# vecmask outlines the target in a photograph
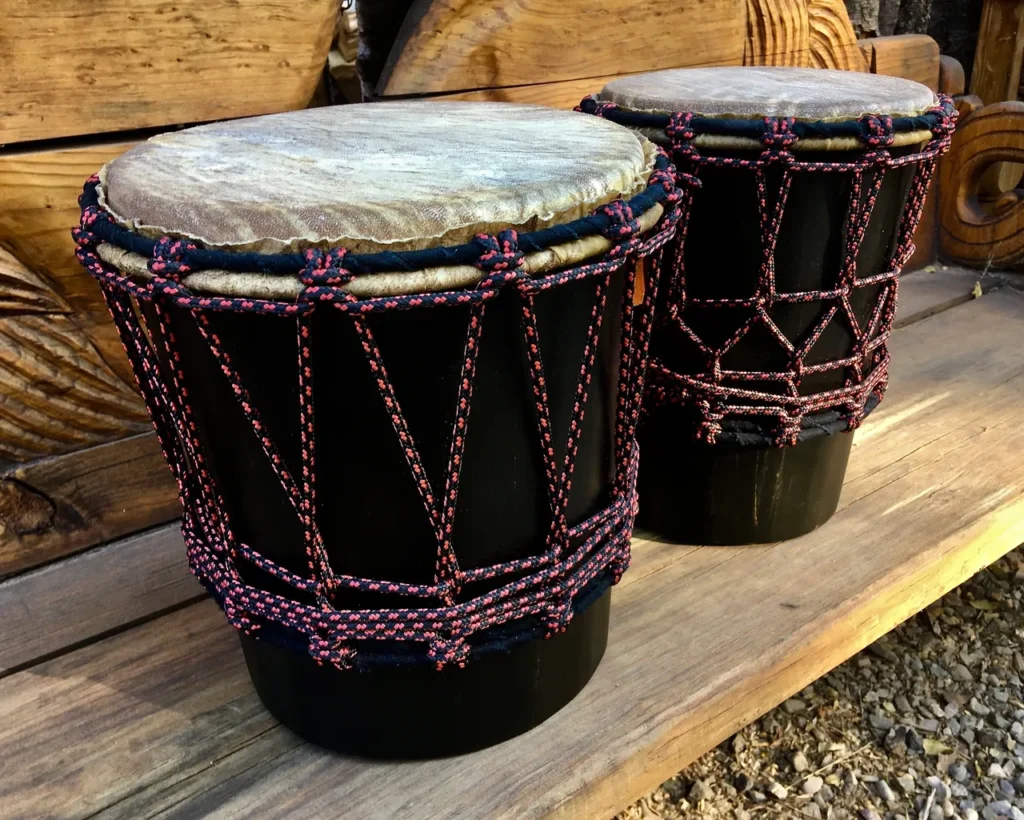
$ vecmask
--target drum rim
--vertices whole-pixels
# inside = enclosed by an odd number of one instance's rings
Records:
[[[931,109],[919,115],[894,117],[881,113],[839,120],[807,120],[790,117],[742,118],[683,111],[674,112],[633,109],[600,98],[600,93],[585,96],[577,108],[584,113],[591,114],[633,129],[661,144],[670,142],[665,130],[677,119],[684,116],[692,135],[688,142],[698,148],[763,150],[766,128],[775,123],[784,122],[796,138],[790,148],[795,151],[841,151],[873,148],[880,126],[892,139],[886,147],[901,147],[921,144],[933,138],[955,112],[952,99],[944,94],[936,94],[936,103]]]
[[[137,279],[144,286],[165,273],[153,263],[170,243],[178,247],[173,265],[183,274],[178,281],[189,292],[233,298],[294,302],[308,289],[301,278],[310,261],[310,253],[263,253],[201,248],[184,240],[149,238],[120,224],[100,200],[101,178],[94,176],[87,181],[80,198],[82,221],[76,241],[94,246],[98,257],[127,278]],[[518,269],[529,275],[537,275],[602,256],[614,247],[620,225],[629,223],[631,232],[643,235],[654,230],[675,199],[675,169],[663,150],[655,147],[654,163],[645,188],[628,200],[616,199],[581,218],[525,234],[510,230],[519,254]],[[343,247],[317,252],[323,255],[341,254],[346,271],[353,275],[342,288],[358,298],[375,298],[444,291],[472,286],[486,277],[486,268],[480,265],[480,257],[491,237],[482,233],[469,243],[416,250],[349,254]]]

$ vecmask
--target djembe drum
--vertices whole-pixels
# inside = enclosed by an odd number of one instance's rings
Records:
[[[680,194],[665,153],[625,128],[570,112],[497,104],[398,103],[327,108],[200,127],[154,138],[116,159],[85,186],[78,258],[100,283],[181,491],[189,564],[238,630],[255,689],[272,714],[304,737],[337,749],[379,756],[433,756],[479,748],[532,728],[573,698],[594,672],[606,644],[610,588],[628,565],[638,460],[634,439],[661,248],[675,232]]]
[[[836,510],[855,430],[882,398],[887,382],[887,341],[893,324],[899,272],[914,250],[912,241],[937,156],[948,148],[955,115],[950,101],[911,81],[866,74],[794,68],[709,68],[658,72],[616,80],[580,104],[582,110],[634,128],[671,149],[685,195],[677,246],[667,259],[651,343],[650,369],[640,431],[639,524],[684,542],[731,544],[775,541],[803,534],[825,522]]]

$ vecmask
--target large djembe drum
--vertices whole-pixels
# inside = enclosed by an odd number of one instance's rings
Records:
[[[951,101],[912,81],[866,74],[791,68],[711,68],[667,71],[618,79],[581,104],[581,109],[639,130],[670,149],[684,190],[683,219],[675,251],[667,255],[651,344],[651,362],[639,439],[642,453],[639,524],[684,542],[731,544],[774,541],[804,534],[826,521],[836,509],[855,430],[881,399],[887,385],[888,351],[900,271],[914,251],[912,239],[938,155],[948,148],[954,116]]]
[[[299,734],[332,748],[382,756],[441,755],[478,748],[534,727],[574,697],[595,670],[606,644],[610,590],[628,564],[638,461],[634,440],[661,249],[674,233],[680,195],[665,153],[631,131],[581,114],[498,104],[395,103],[321,109],[207,126],[156,137],[111,162],[85,188],[78,258],[100,282],[180,489],[189,564],[238,630],[255,688],[270,711]]]

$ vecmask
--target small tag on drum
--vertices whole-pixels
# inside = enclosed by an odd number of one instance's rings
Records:
[[[645,295],[645,258],[639,258],[636,263],[633,300],[633,305],[638,306],[643,303]]]

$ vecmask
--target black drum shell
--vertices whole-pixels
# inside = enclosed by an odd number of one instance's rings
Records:
[[[337,670],[270,642],[242,636],[243,653],[256,689],[270,712],[303,737],[339,751],[389,758],[430,757],[466,752],[496,743],[532,728],[572,700],[594,672],[607,642],[610,590],[605,590],[589,608],[577,613],[564,633],[528,641],[438,672],[432,665]],[[437,550],[425,510],[349,316],[324,306],[311,319],[316,460],[316,516],[334,571],[363,577],[418,583],[431,582]],[[464,569],[542,553],[550,522],[550,509],[526,354],[519,296],[511,285],[485,307],[455,522],[454,549]],[[301,526],[252,429],[188,310],[165,304],[166,327],[173,334],[202,449],[229,516],[236,539],[295,572],[307,574]],[[362,319],[370,327],[435,491],[443,489],[470,308],[446,306],[385,313]],[[295,317],[224,313],[205,313],[290,471],[300,472],[298,361]],[[608,505],[616,468],[613,442],[618,383],[624,275],[621,270],[611,277],[567,511],[571,526]],[[535,305],[556,443],[565,441],[595,296],[596,279],[556,286],[537,295]],[[333,601],[340,609],[434,605],[438,602],[343,589]],[[306,603],[305,596],[245,561],[235,563],[247,583]],[[146,323],[170,379],[160,328],[152,306],[143,306]],[[469,584],[464,594],[475,597],[494,581]]]
[[[778,541],[805,534],[827,521],[836,510],[853,440],[853,431],[803,439],[793,446],[707,444],[695,440],[696,419],[693,408],[679,405],[655,406],[649,401],[638,434],[641,454],[638,525],[680,542],[730,545]],[[679,171],[698,174],[702,186],[692,194],[684,253],[687,294],[704,298],[740,298],[754,295],[758,279],[762,248],[755,173],[751,168],[696,167],[677,156]],[[794,172],[774,255],[777,293],[827,290],[837,284],[845,249],[853,178],[849,171]],[[857,259],[858,279],[884,272],[890,264],[917,165],[912,163],[895,169],[869,169],[864,176],[865,190],[876,172],[885,174]],[[724,368],[762,372],[785,367],[783,348],[759,326],[722,357]],[[650,352],[678,374],[699,372],[704,362],[697,348],[677,331],[657,321]],[[824,315],[824,302],[772,305],[768,314],[792,342],[809,332]],[[685,318],[703,338],[720,343],[739,327],[740,309],[689,308]],[[853,337],[835,318],[807,355],[807,363],[818,363],[850,355]],[[861,327],[868,320],[882,284],[857,288],[851,303]],[[842,387],[842,369],[807,376],[799,388],[803,394]],[[847,162],[863,158],[864,151],[794,151],[797,161]],[[774,202],[781,183],[781,167],[774,166],[765,174],[769,206]],[[702,155],[757,159],[757,152],[701,150]],[[665,254],[661,294],[670,292],[672,250]],[[894,157],[916,152],[921,146],[891,149]],[[773,420],[763,426],[766,437],[774,435]],[[659,317],[664,316],[665,300],[658,305]]]

